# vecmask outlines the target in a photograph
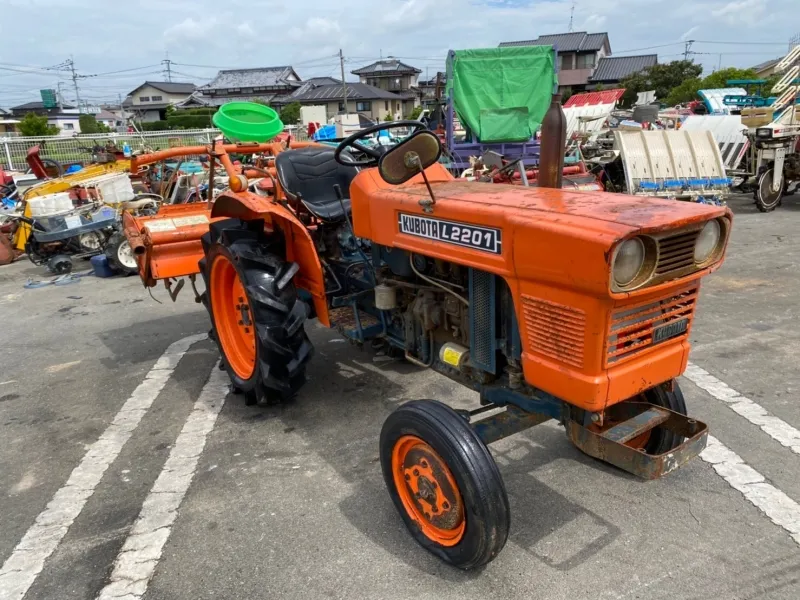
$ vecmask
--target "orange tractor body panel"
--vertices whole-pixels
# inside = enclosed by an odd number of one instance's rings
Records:
[[[419,202],[430,198],[421,174],[402,185],[387,184],[375,169],[362,170],[353,180],[350,191],[354,235],[372,242],[486,271],[503,278],[512,295],[522,343],[522,368],[525,379],[544,391],[587,411],[600,411],[680,375],[687,365],[691,324],[700,279],[723,263],[724,256],[710,267],[678,279],[629,292],[610,291],[610,275],[614,247],[627,237],[676,229],[720,217],[732,218],[728,208],[625,195],[473,182],[455,178],[439,163],[425,170],[436,199],[432,212],[427,213]],[[245,190],[224,192],[210,209],[207,203],[164,207],[155,217],[124,217],[125,232],[139,260],[141,278],[150,287],[160,280],[196,274],[203,251],[200,239],[208,230],[208,222],[224,218],[263,219],[266,232],[278,225],[286,237],[286,258],[300,265],[296,284],[311,295],[319,322],[330,327],[322,265],[308,227],[286,205]],[[616,313],[689,294],[692,304],[687,331],[660,344],[649,343],[617,360],[620,351],[610,341]],[[493,253],[402,233],[397,223],[402,214],[448,220],[475,226],[496,228],[502,232],[502,251]],[[170,149],[133,159],[132,168],[176,156],[209,153],[208,147]],[[235,172],[227,152],[242,152],[240,144],[216,147],[224,171]],[[244,146],[249,152],[278,153],[284,149],[276,143]],[[171,220],[177,227],[165,230],[157,223]],[[276,199],[285,197],[276,179]],[[313,145],[302,143],[291,148]]]
[[[722,258],[710,268],[666,283],[620,294],[609,291],[613,247],[628,236],[676,229],[720,217],[732,218],[728,208],[599,192],[579,192],[466,181],[455,179],[438,163],[426,170],[436,201],[430,214],[425,212],[419,201],[430,198],[420,176],[399,187],[384,182],[375,169],[359,172],[351,186],[354,235],[377,243],[487,271],[505,279],[512,294],[523,346],[522,367],[526,380],[536,387],[588,411],[599,411],[682,374],[688,360],[690,324],[685,334],[660,344],[649,344],[624,360],[614,361],[616,349],[609,345],[613,315],[623,309],[641,307],[691,291],[691,299],[696,298],[700,278],[722,264]],[[496,254],[401,232],[397,224],[402,214],[433,218],[499,229],[502,233],[502,250]]]

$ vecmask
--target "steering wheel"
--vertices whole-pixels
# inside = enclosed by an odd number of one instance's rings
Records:
[[[418,121],[408,120],[402,120],[378,124],[356,132],[345,139],[336,147],[334,155],[334,160],[341,165],[352,167],[370,167],[377,166],[379,160],[384,152],[378,148],[369,147],[358,142],[370,135],[380,131],[403,127],[412,127],[412,134],[419,130],[426,130],[427,128],[424,124]],[[342,152],[349,148],[353,148],[369,157],[361,160],[346,160],[341,157]]]

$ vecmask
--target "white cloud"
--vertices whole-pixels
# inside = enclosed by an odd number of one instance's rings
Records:
[[[343,48],[347,72],[367,64],[382,54],[403,57],[406,62],[430,73],[443,69],[448,49],[495,47],[502,41],[523,40],[567,30],[573,0],[374,0],[363,10],[325,0],[258,0],[258,9],[269,21],[252,19],[252,0],[136,0],[139,10],[131,11],[120,3],[70,0],[68,9],[62,0],[3,0],[3,34],[0,38],[0,56],[5,63],[44,66],[57,65],[73,55],[79,75],[157,65],[150,69],[81,81],[82,95],[115,98],[149,78],[159,77],[166,48],[175,63],[248,67],[292,64],[302,78],[339,73],[338,50]],[[717,53],[723,52],[723,66],[749,67],[785,51],[785,42],[797,31],[797,21],[784,16],[796,13],[798,0],[603,0],[602,5],[581,0],[575,12],[575,30],[608,31],[612,50],[641,49],[663,44],[675,45],[644,52],[658,52],[660,61],[675,60],[683,50],[682,36],[728,41],[776,42],[776,46],[694,44],[695,59],[711,70],[719,60]],[[0,106],[7,107],[38,98],[35,90],[56,85],[56,73],[41,71],[29,74],[6,72],[0,82]],[[183,66],[174,67],[199,82],[212,78],[218,69]],[[131,53],[116,52],[122,39],[152,39]],[[84,31],[91,31],[92,44],[87,44]],[[12,23],[29,23],[30,27],[11,27]],[[269,35],[277,42],[265,43]]]
[[[700,28],[699,26],[696,26],[692,27],[681,35],[680,38],[681,41],[685,41],[689,39],[690,36]]]
[[[607,18],[605,15],[601,15],[594,13],[587,15],[581,24],[580,29],[585,31],[594,32],[598,30],[603,27],[607,20]]]
[[[205,38],[218,23],[217,18],[213,16],[209,18],[202,18],[196,21],[193,17],[188,17],[182,21],[166,29],[163,34],[168,43],[177,43],[181,41],[195,41]]]
[[[729,24],[746,23],[753,23],[766,12],[766,0],[733,0],[711,11],[713,16],[719,17]]]
[[[256,34],[249,22],[244,22],[237,26],[236,30],[237,34],[244,37],[249,38],[255,37]]]

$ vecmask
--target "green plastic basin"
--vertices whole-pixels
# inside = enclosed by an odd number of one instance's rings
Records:
[[[261,104],[245,102],[231,102],[221,106],[211,120],[217,128],[221,130],[226,137],[234,141],[249,142],[267,142],[283,131],[284,126],[276,111],[269,107]]]

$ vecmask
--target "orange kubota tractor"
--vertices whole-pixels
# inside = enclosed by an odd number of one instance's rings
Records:
[[[207,289],[197,296],[209,310],[212,333],[234,387],[252,404],[290,399],[300,389],[313,348],[303,324],[312,317],[358,343],[384,344],[415,364],[443,374],[479,392],[482,407],[459,412],[436,400],[421,400],[404,403],[387,418],[380,435],[380,458],[387,488],[408,529],[421,545],[447,562],[467,570],[492,561],[506,543],[510,521],[509,503],[501,475],[486,445],[552,418],[563,424],[569,439],[585,453],[645,478],[657,478],[697,455],[706,446],[707,426],[689,417],[677,379],[687,365],[690,332],[702,277],[721,266],[731,225],[731,211],[721,207],[612,194],[491,184],[454,179],[439,162],[440,140],[416,122],[384,123],[349,136],[336,149],[308,144],[227,145],[167,150],[210,154],[212,168],[224,169],[230,187],[209,204],[168,207],[154,217],[125,217],[125,231],[138,258],[144,284],[201,273]],[[247,170],[233,165],[230,153],[270,155],[257,174],[271,182],[269,195],[248,191]],[[399,126],[412,128],[413,134],[387,151],[366,144],[368,136]],[[133,167],[165,158],[160,154],[135,158]]]

